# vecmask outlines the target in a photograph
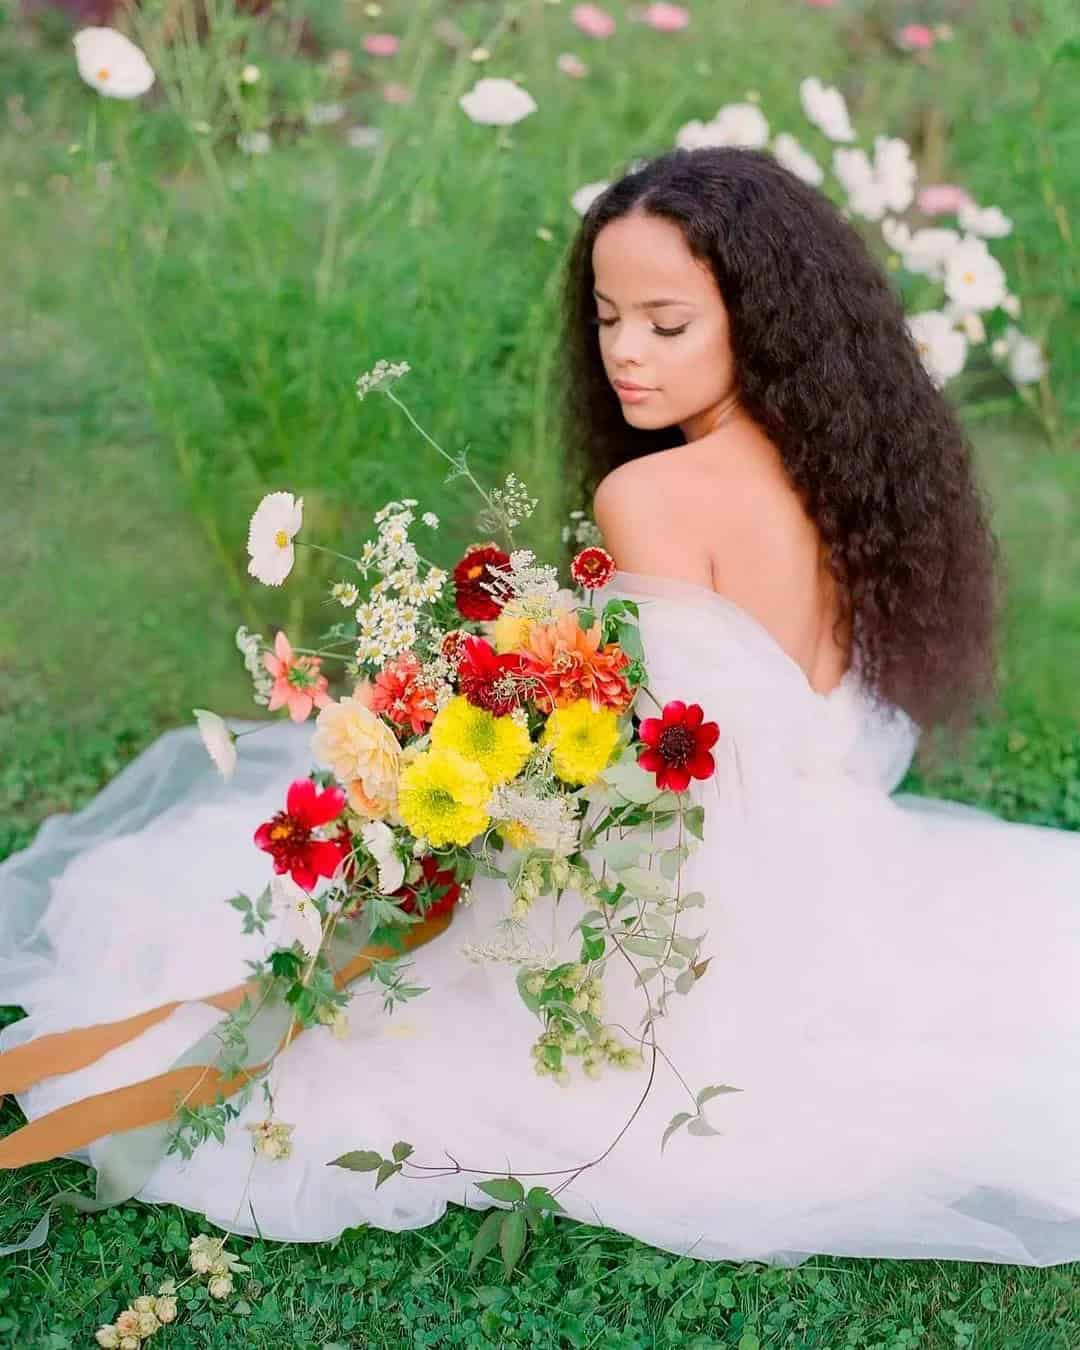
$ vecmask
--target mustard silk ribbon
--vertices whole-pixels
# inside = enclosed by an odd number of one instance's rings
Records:
[[[0,1141],[0,1168],[16,1168],[65,1156],[108,1134],[122,1134],[168,1121],[180,1101],[191,1107],[206,1106],[237,1091],[274,1056],[268,1048],[280,1049],[305,1028],[293,1024],[292,1011],[281,1004],[265,1021],[271,1035],[265,1059],[226,1080],[211,1062],[177,1062],[164,1073],[71,1103],[29,1122]],[[22,1091],[48,1077],[82,1068],[166,1018],[181,1003],[181,999],[119,1020],[41,1036],[0,1055],[0,1094]],[[339,989],[368,972],[374,960],[387,960],[402,953],[388,945],[369,944],[336,971],[332,981]],[[454,910],[410,924],[403,937],[406,951],[421,946],[446,929]],[[185,1002],[206,1003],[226,1013],[239,1006],[246,995],[258,994],[258,981],[248,980],[215,994]],[[201,1050],[200,1059],[217,1043],[212,1031],[191,1049]]]

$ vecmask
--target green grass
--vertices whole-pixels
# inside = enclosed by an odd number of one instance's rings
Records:
[[[236,19],[238,48],[212,45],[148,104],[107,106],[75,79],[64,32],[0,26],[0,75],[29,123],[0,132],[0,410],[2,418],[0,519],[10,580],[0,597],[0,857],[26,845],[47,814],[77,809],[165,728],[187,721],[195,704],[246,717],[254,712],[232,634],[239,622],[314,632],[325,570],[315,565],[274,594],[245,577],[245,521],[264,490],[302,493],[315,535],[358,547],[386,497],[415,495],[450,523],[439,545],[446,563],[469,538],[469,499],[386,399],[355,400],[353,380],[382,356],[414,366],[399,390],[423,425],[488,478],[514,468],[544,500],[530,545],[552,554],[562,513],[553,340],[561,253],[577,222],[566,200],[575,188],[670,144],[677,126],[757,90],[770,121],[822,152],[798,111],[797,80],[811,72],[844,88],[863,144],[877,131],[909,137],[930,181],[958,181],[1017,220],[1015,235],[994,245],[1024,306],[1022,327],[1046,341],[1053,373],[1035,399],[1022,400],[994,370],[977,362],[953,387],[990,490],[1010,572],[1002,707],[980,727],[963,762],[910,773],[905,788],[977,802],[1013,819],[1080,829],[1080,405],[1077,254],[1061,204],[1080,197],[1075,56],[1060,56],[1071,29],[1066,3],[992,0],[973,13],[850,1],[830,12],[777,3],[694,4],[694,41],[659,39],[621,21],[617,41],[595,44],[572,32],[564,5],[474,3],[387,3],[375,22],[354,5],[309,6],[316,38],[356,54],[356,74],[345,91],[329,88],[319,63],[289,54],[285,29]],[[1080,1344],[1077,1265],[1043,1270],[978,1263],[847,1260],[821,1256],[792,1271],[671,1257],[613,1232],[552,1219],[509,1284],[494,1257],[468,1275],[469,1246],[482,1215],[454,1208],[434,1227],[400,1235],[361,1229],[319,1246],[233,1241],[250,1270],[230,1303],[211,1306],[192,1289],[161,1344],[178,1346],[497,1345],[794,1347],[798,1350],[1055,1350]],[[206,1225],[176,1208],[130,1204],[98,1216],[57,1218],[48,1248],[0,1265],[0,1347],[81,1346],[131,1298],[182,1272],[188,1239]],[[506,136],[466,123],[455,99],[480,74],[520,74],[542,109]],[[86,1169],[63,1161],[0,1177],[1,1241],[26,1231],[54,1190],[88,1183]],[[352,121],[379,123],[386,139],[376,153],[348,150],[338,128],[305,132],[298,115],[306,99],[343,97]],[[957,34],[926,69],[896,54],[887,35],[900,22],[946,17]],[[482,69],[438,44],[431,25],[446,16],[495,55]],[[361,27],[399,32],[405,46],[389,65],[358,54]],[[231,147],[236,130],[267,121],[277,142],[270,156],[246,160]],[[554,75],[555,55],[573,49],[594,68],[587,82]],[[417,87],[413,105],[384,104],[378,86],[388,73]],[[265,75],[253,94],[225,79],[241,60],[257,60]],[[86,153],[93,116],[94,158],[114,161],[108,188]],[[0,1107],[0,1130],[21,1122],[11,1102]],[[213,124],[210,137],[188,131],[199,117]]]

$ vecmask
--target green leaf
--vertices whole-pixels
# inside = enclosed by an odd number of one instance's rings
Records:
[[[697,1136],[719,1135],[721,1132],[715,1129],[701,1116],[696,1116],[687,1124],[687,1129],[690,1134]]]
[[[479,1263],[494,1247],[498,1241],[502,1222],[506,1215],[504,1211],[496,1210],[485,1217],[473,1240],[469,1268],[470,1274]]]
[[[702,1089],[697,1095],[695,1100],[699,1111],[709,1101],[720,1095],[743,1091],[730,1085],[713,1085]]]
[[[624,870],[620,875],[620,879],[635,896],[644,899],[665,899],[670,897],[670,888],[662,876],[639,867],[632,867]]]
[[[384,1160],[379,1168],[376,1179],[375,1188],[376,1189],[393,1175],[401,1171],[401,1163],[392,1163],[388,1160]]]
[[[526,1237],[526,1222],[524,1213],[519,1210],[505,1215],[499,1237],[499,1243],[507,1276],[511,1274],[523,1251]]]
[[[680,903],[681,908],[685,909],[692,908],[703,908],[706,902],[706,898],[703,892],[697,891],[693,891],[688,893],[681,898]]]
[[[682,995],[688,994],[692,988],[695,980],[692,970],[684,970],[675,978],[675,986],[676,992]]]
[[[608,864],[612,869],[618,871],[638,864],[642,850],[642,845],[637,839],[629,838],[608,837],[596,844],[596,851]]]
[[[689,855],[689,847],[684,844],[660,851],[660,861],[659,870],[665,878],[674,879],[678,874],[683,863]]]
[[[404,1141],[398,1141],[393,1145],[392,1154],[394,1160],[400,1162],[409,1157],[414,1150],[412,1145]]]
[[[690,1112],[681,1112],[674,1116],[662,1135],[661,1153],[663,1153],[665,1146],[672,1134],[676,1132],[680,1127],[693,1118]]]
[[[696,805],[687,809],[683,814],[684,823],[689,831],[699,840],[704,840],[704,820],[705,814],[703,805]]]
[[[479,1189],[495,1199],[511,1203],[523,1200],[525,1193],[521,1182],[511,1176],[504,1178],[495,1178],[476,1184]]]
[[[534,1186],[529,1191],[525,1199],[526,1206],[541,1211],[547,1210],[565,1212],[562,1206],[554,1197],[546,1187]]]
[[[628,801],[643,804],[654,802],[658,795],[658,790],[654,776],[634,762],[620,762],[606,768],[602,775],[604,780]]]
[[[647,957],[660,957],[665,954],[667,947],[667,941],[660,938],[626,937],[621,940],[621,946],[626,950],[634,954]]]
[[[378,1168],[383,1164],[384,1160],[381,1154],[368,1150],[361,1150],[348,1152],[329,1162],[327,1166],[336,1166],[355,1171],[372,1171]]]

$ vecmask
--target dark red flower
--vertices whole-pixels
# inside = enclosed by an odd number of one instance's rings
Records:
[[[702,706],[695,703],[687,704],[680,700],[673,700],[664,705],[661,718],[645,718],[640,724],[639,735],[646,748],[639,753],[637,762],[648,771],[655,773],[658,788],[680,792],[687,788],[691,778],[706,779],[714,772],[714,759],[710,751],[720,735],[717,722],[704,722]]]
[[[611,581],[617,570],[614,558],[607,550],[597,546],[590,546],[576,554],[570,565],[571,576],[578,584],[587,589],[599,588]]]
[[[440,642],[440,654],[449,662],[452,667],[456,667],[463,653],[465,639],[471,636],[466,629],[457,628],[447,631]]]
[[[465,618],[473,620],[490,620],[499,616],[505,602],[505,577],[499,573],[509,568],[510,556],[491,542],[472,545],[453,570],[453,579],[456,587],[455,600],[458,610]],[[480,583],[499,587],[499,594],[493,594]]]
[[[528,675],[528,662],[524,654],[517,652],[498,653],[486,639],[468,634],[464,639],[457,671],[459,689],[469,702],[490,712],[496,716],[503,716],[526,701],[530,681],[522,679]]]
[[[312,830],[337,818],[345,807],[346,795],[342,788],[333,786],[319,792],[310,777],[293,781],[288,790],[286,808],[258,827],[254,835],[256,846],[272,854],[274,871],[279,874],[289,873],[298,886],[310,892],[320,876],[332,877],[349,848],[340,834],[334,839],[322,840],[312,838]]]
[[[415,885],[404,885],[392,894],[406,897],[400,908],[410,913],[416,911],[418,895],[428,901],[426,912],[427,917],[438,916],[452,909],[458,900],[460,888],[454,868],[440,869],[434,855],[426,854],[420,860],[423,876]]]

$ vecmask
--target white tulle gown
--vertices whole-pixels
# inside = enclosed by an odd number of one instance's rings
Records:
[[[559,1195],[567,1214],[697,1258],[797,1265],[812,1255],[967,1259],[1043,1266],[1080,1259],[1080,834],[1007,822],[969,806],[892,793],[909,765],[919,730],[900,710],[875,707],[854,669],[824,697],[762,626],[726,598],[690,583],[621,571],[596,601],[620,594],[638,601],[651,686],[659,699],[697,700],[721,728],[714,777],[691,788],[706,809],[705,840],[684,867],[685,886],[709,897],[683,929],[708,932],[701,951],[713,961],[688,996],[672,998],[658,1040],[691,1090],[720,1083],[740,1088],[707,1104],[713,1137],[676,1132],[661,1155],[660,1136],[674,1113],[693,1108],[686,1089],[662,1058],[645,1105],[615,1149]],[[255,1232],[242,1192],[251,1172],[251,1202],[264,1237],[322,1240],[363,1222],[395,1231],[433,1223],[450,1203],[488,1207],[468,1176],[386,1182],[325,1164],[348,1150],[412,1142],[415,1161],[520,1173],[569,1169],[600,1155],[626,1121],[644,1089],[648,1069],[607,1069],[593,1082],[573,1066],[568,1087],[534,1074],[529,1048],[542,1027],[518,998],[512,964],[469,961],[460,946],[487,941],[509,905],[503,883],[479,877],[447,932],[413,953],[410,980],[430,990],[388,1016],[369,982],[355,984],[346,1038],[312,1027],[280,1057],[275,1073],[277,1118],[296,1125],[288,1160],[255,1159],[245,1122],[266,1115],[259,1092],[225,1139],[161,1162],[140,1197],[200,1211],[221,1228]],[[308,772],[311,726],[282,722],[243,740],[236,778],[222,784],[191,727],[166,732],[77,814],[48,818],[31,847],[0,865],[0,1000],[28,1010],[0,1039],[4,1050],[42,1033],[122,1017],[175,998],[190,1000],[142,1036],[80,1071],[47,1079],[18,1098],[30,1118],[75,1099],[159,1073],[222,1015],[196,1000],[241,980],[278,934],[244,936],[228,895],[260,892],[269,876],[268,858],[251,844],[254,828],[281,807],[287,782]],[[528,922],[530,939],[576,960],[577,896],[540,900]],[[643,998],[614,964],[605,1016],[636,1030]],[[76,1156],[94,1164],[105,1141]]]

